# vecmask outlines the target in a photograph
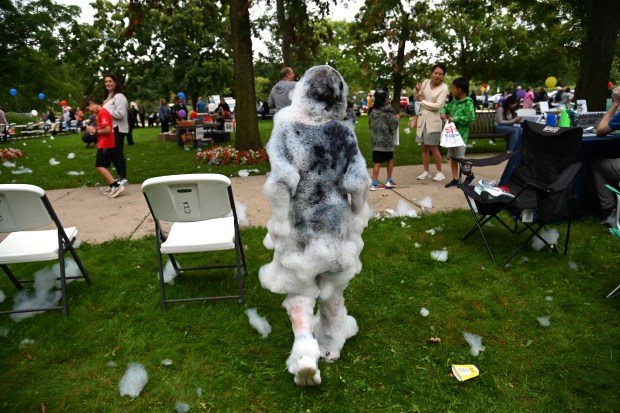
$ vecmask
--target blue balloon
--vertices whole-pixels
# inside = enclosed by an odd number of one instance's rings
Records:
[[[184,93],[182,92],[178,92],[177,96],[183,99],[184,100],[186,100],[186,97]]]
[[[40,100],[44,100],[45,98],[45,94],[43,93],[39,93],[39,94],[38,96]]]
[[[17,94],[17,90],[13,88],[11,90],[10,88],[10,93],[12,96],[16,96]]]

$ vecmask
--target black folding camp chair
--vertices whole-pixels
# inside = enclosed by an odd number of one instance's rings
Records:
[[[504,174],[502,185],[508,188],[514,199],[508,199],[482,196],[475,191],[475,186],[461,184],[457,185],[464,193],[475,223],[464,236],[463,241],[478,231],[492,261],[496,262],[483,227],[489,221],[496,220],[514,235],[513,239],[518,242],[517,246],[503,263],[503,267],[524,248],[526,244],[536,237],[557,253],[557,246],[548,242],[540,233],[549,224],[566,224],[566,233],[564,241],[564,256],[568,251],[571,224],[576,207],[572,204],[575,198],[574,189],[574,180],[582,165],[578,158],[581,147],[582,129],[550,127],[527,121],[522,124],[523,129],[522,142],[520,151],[483,159],[459,159],[461,176],[472,174],[472,167],[494,165],[510,159],[510,168],[514,167],[514,159],[518,160],[518,165],[511,174]],[[504,217],[498,215],[503,211],[507,211],[511,221],[506,222]],[[525,240],[518,236],[524,233],[528,234]]]

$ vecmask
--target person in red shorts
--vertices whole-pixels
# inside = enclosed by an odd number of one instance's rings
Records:
[[[91,134],[98,133],[96,160],[96,169],[102,175],[110,187],[102,193],[111,198],[115,198],[121,194],[124,190],[124,186],[121,186],[113,177],[108,169],[114,159],[115,138],[113,128],[112,117],[109,111],[99,104],[91,97],[87,96],[83,100],[81,108],[97,116],[97,122],[96,126],[87,126],[86,131]]]

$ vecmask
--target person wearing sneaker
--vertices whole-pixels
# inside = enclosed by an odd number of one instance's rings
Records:
[[[123,92],[122,85],[114,75],[108,74],[103,75],[104,83],[104,98],[103,107],[107,109],[111,115],[113,120],[113,130],[115,141],[114,153],[115,155],[113,163],[119,177],[122,179],[126,178],[126,159],[124,155],[124,145],[125,137],[130,133],[128,114],[128,102]]]
[[[432,69],[431,74],[431,79],[425,80],[422,84],[418,83],[414,90],[414,98],[420,102],[420,111],[417,122],[416,129],[416,141],[422,144],[422,161],[424,169],[423,173],[416,178],[420,180],[430,179],[432,176],[429,170],[430,166],[430,156],[432,153],[438,173],[432,179],[435,181],[441,181],[445,179],[441,166],[442,158],[439,150],[440,136],[443,125],[439,112],[445,104],[448,93],[448,87],[443,81],[446,71],[445,65],[441,64],[435,64]]]
[[[113,123],[110,112],[99,104],[95,102],[94,98],[88,96],[82,101],[81,109],[97,115],[97,122],[96,126],[86,126],[87,133],[98,133],[96,160],[95,166],[98,172],[102,175],[109,185],[109,191],[102,192],[113,199],[124,191],[124,187],[120,185],[113,177],[108,169],[115,158],[114,147],[115,149],[115,139],[112,127]]]
[[[374,104],[373,109],[369,116],[369,126],[371,134],[371,140],[373,147],[373,161],[372,184],[370,190],[375,190],[387,188],[393,188],[397,186],[392,177],[394,163],[393,159],[395,140],[395,133],[398,131],[400,115],[395,113],[390,103],[388,95],[388,88],[381,86],[376,91],[374,95]],[[379,184],[378,177],[382,162],[387,162],[387,181],[385,186]]]
[[[469,96],[469,80],[464,77],[460,77],[452,81],[452,92],[453,100],[441,109],[440,114],[441,118],[454,123],[465,144],[466,144],[469,134],[469,128],[471,124],[475,119],[475,109],[473,99]],[[452,147],[448,148],[448,155],[450,158],[451,170],[453,179],[444,186],[448,188],[458,185],[459,176],[459,166],[456,160],[464,158],[466,150],[466,145],[458,147]],[[474,178],[474,174],[469,174],[462,183],[467,187]]]

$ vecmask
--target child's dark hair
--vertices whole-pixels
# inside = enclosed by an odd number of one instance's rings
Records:
[[[441,63],[437,63],[432,67],[431,72],[432,73],[434,72],[436,68],[441,68],[445,76],[446,72],[446,68],[445,64]]]
[[[384,106],[387,100],[388,94],[388,90],[385,86],[380,86],[375,92],[374,97],[374,101],[373,108],[380,108]]]
[[[462,90],[466,94],[464,95],[469,95],[469,82],[467,78],[465,77],[460,77],[453,80],[452,85],[453,85]]]
[[[96,102],[96,100],[91,96],[85,96],[82,101],[80,108],[83,111],[85,111],[88,106],[89,106],[91,102]]]
[[[514,116],[516,112],[515,108],[510,108],[511,103],[512,104],[516,104],[517,102],[515,95],[509,95],[504,101],[502,104],[503,112],[504,119],[506,119],[507,115],[509,112]]]

